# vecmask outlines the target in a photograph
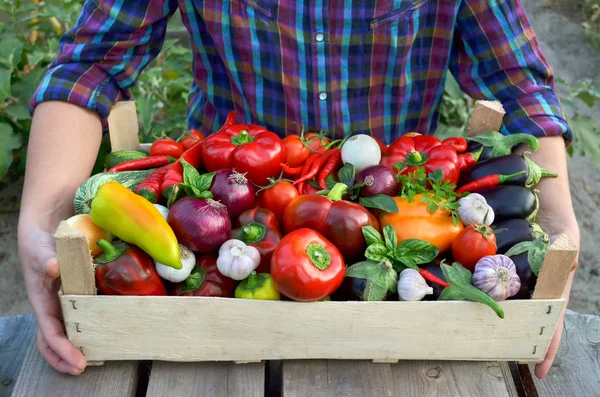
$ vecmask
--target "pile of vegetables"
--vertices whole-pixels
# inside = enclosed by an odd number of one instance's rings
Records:
[[[177,141],[163,138],[155,140],[148,153],[141,151],[113,152],[107,159],[106,172],[91,177],[79,187],[74,201],[75,215],[68,222],[87,236],[94,261],[97,287],[101,294],[208,296],[245,299],[310,301],[329,300],[469,300],[489,305],[500,317],[504,317],[500,300],[531,297],[550,239],[534,221],[540,204],[535,187],[542,178],[557,175],[536,165],[528,156],[511,154],[513,146],[527,142],[533,151],[539,146],[536,137],[520,134],[505,137],[496,131],[466,140],[458,136],[443,140],[417,133],[406,134],[388,146],[369,135],[355,135],[334,141],[322,133],[303,133],[282,139],[259,125],[236,124],[233,111],[219,131],[207,137],[193,130]]]

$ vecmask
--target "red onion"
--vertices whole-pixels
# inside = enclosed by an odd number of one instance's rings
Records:
[[[232,170],[225,169],[216,171],[212,186],[210,189],[214,199],[220,201],[226,206],[229,216],[234,219],[243,212],[254,207],[256,196],[256,187],[244,176],[246,175]]]
[[[184,197],[173,204],[170,209],[168,217],[168,222],[175,234],[179,243],[187,247],[193,251],[201,253],[212,253],[217,251],[224,242],[228,240],[231,232],[231,221],[227,212],[225,205],[212,199],[201,199],[190,197]]]
[[[388,167],[381,165],[375,165],[364,170],[360,173],[357,179],[357,183],[365,182],[365,184],[360,191],[360,196],[367,197],[379,194],[383,194],[391,196],[396,196],[398,188],[396,179],[393,173]]]

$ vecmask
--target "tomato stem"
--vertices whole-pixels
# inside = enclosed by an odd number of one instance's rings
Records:
[[[242,227],[239,234],[238,234],[237,238],[247,244],[250,244],[262,241],[264,239],[266,232],[266,226],[260,223],[252,222]]]
[[[307,247],[306,252],[312,264],[320,270],[325,270],[330,266],[331,262],[331,256],[329,252],[321,245],[313,242]]]
[[[341,200],[348,189],[347,185],[343,183],[337,183],[334,186],[327,195],[327,197],[333,201],[337,201]]]

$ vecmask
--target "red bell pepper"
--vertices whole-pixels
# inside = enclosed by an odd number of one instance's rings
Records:
[[[95,259],[95,274],[96,286],[101,293],[107,295],[128,295],[151,296],[161,296],[168,295],[160,277],[156,271],[153,259],[139,248],[133,245],[120,242],[114,245],[108,241],[101,239],[97,243],[104,253]]]
[[[347,262],[352,263],[363,255],[366,248],[365,241],[362,231],[362,226],[372,226],[379,231],[379,222],[366,208],[357,203],[341,200],[348,187],[342,183],[337,183],[326,197],[315,194],[308,194],[300,196],[289,203],[284,213],[283,222],[285,235],[300,228],[307,228],[312,229],[322,234],[338,248]]]
[[[281,140],[278,135],[260,126],[248,124],[233,124],[229,125],[225,124],[218,132],[208,137],[204,142],[202,151],[206,169],[210,172],[222,169],[234,169],[241,173],[246,173],[249,180],[258,185],[266,184],[268,178],[278,176],[281,171],[281,163],[285,163],[285,154]]]
[[[294,231],[283,238],[272,255],[272,277],[278,290],[288,298],[299,301],[317,301],[326,297],[339,288],[343,281],[345,273],[345,266],[344,261],[338,249],[329,241],[319,233],[310,229],[303,228]]]
[[[173,294],[177,296],[198,296],[217,297],[234,298],[235,283],[234,280],[221,274],[218,270],[216,265],[217,257],[210,255],[205,255],[198,258],[195,267],[188,278],[184,281],[176,285]]]
[[[443,180],[447,180],[451,183],[456,184],[459,176],[458,158],[455,147],[450,145],[444,144],[437,138],[433,136],[421,135],[411,137],[402,136],[389,146],[386,156],[382,158],[380,164],[384,165],[390,168],[397,174],[407,175],[407,174],[415,171],[418,167],[423,166],[427,174],[431,173],[438,169],[442,169],[442,176]]]
[[[247,244],[254,247],[259,251],[261,258],[260,264],[256,270],[257,273],[270,273],[271,256],[281,238],[281,234],[279,228],[279,222],[274,213],[264,208],[255,208],[243,212],[239,217],[237,223],[237,228],[233,230],[230,237],[241,240]]]

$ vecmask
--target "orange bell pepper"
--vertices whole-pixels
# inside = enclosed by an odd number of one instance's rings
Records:
[[[449,250],[455,237],[459,234],[464,227],[460,221],[455,226],[452,216],[446,211],[440,208],[434,213],[429,212],[427,208],[427,204],[420,202],[422,195],[418,193],[412,203],[401,197],[395,197],[394,199],[398,207],[398,213],[389,213],[381,211],[379,215],[380,224],[382,228],[386,225],[391,225],[395,231],[399,242],[409,239],[419,239],[427,241],[433,244],[442,252]]]
[[[100,187],[91,204],[91,218],[96,225],[109,232],[126,242],[136,245],[158,262],[177,269],[181,269],[180,251],[177,239],[172,229],[156,207],[146,199],[132,192],[117,182],[108,182]]]

